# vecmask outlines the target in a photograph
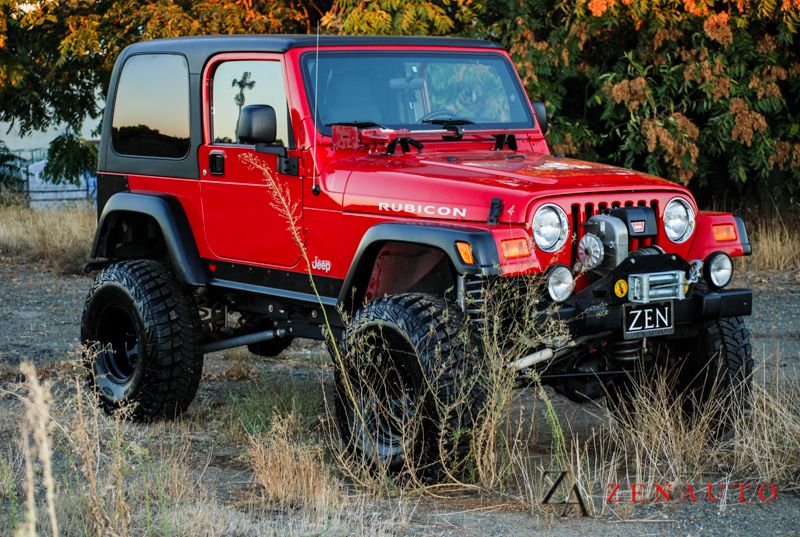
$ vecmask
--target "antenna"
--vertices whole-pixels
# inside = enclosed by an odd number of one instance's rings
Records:
[[[319,21],[317,21],[316,34],[315,67],[314,94],[314,109],[312,122],[317,122],[318,84],[319,58]],[[320,186],[317,182],[318,178],[317,157],[316,147],[318,134],[314,128],[314,137],[312,143],[313,172],[312,187],[312,194],[318,196],[321,190]]]

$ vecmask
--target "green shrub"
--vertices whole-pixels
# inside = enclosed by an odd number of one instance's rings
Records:
[[[553,152],[631,167],[690,185],[710,202],[722,198],[727,202],[800,203],[800,62],[797,32],[800,27],[800,0],[737,0],[733,3],[711,0],[499,0],[477,3],[464,0],[365,3],[354,0],[337,0],[322,21],[327,31],[337,33],[457,34],[500,40],[511,53],[531,98],[544,101],[552,117],[548,138]]]
[[[731,200],[800,203],[800,59],[797,32],[800,27],[800,0],[780,0],[721,2],[698,0],[537,0],[530,2],[508,2],[509,20],[499,25],[532,99],[544,100],[553,116],[550,140],[554,152],[607,161],[653,173],[695,187],[709,195],[725,195]]]

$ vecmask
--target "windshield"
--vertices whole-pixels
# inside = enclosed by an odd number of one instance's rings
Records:
[[[443,123],[458,123],[466,129],[483,128],[491,129],[530,128],[533,124],[527,100],[510,63],[505,57],[494,53],[360,52],[319,52],[311,52],[302,56],[303,73],[312,114],[315,107],[315,86],[318,90],[316,106],[316,123],[321,132],[329,134],[333,123],[348,123],[366,127],[371,125],[415,130],[440,129]]]

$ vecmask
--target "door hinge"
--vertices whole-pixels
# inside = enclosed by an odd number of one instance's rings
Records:
[[[282,174],[290,175],[295,176],[299,176],[299,157],[283,156],[278,156],[278,172]]]

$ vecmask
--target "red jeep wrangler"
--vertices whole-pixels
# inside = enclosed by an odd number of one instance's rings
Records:
[[[483,397],[479,381],[466,400],[456,398],[457,386],[482,372],[481,354],[464,330],[481,330],[481,299],[493,283],[541,275],[543,293],[522,304],[565,322],[569,337],[537,344],[509,366],[523,373],[537,371],[542,381],[579,402],[600,397],[633,367],[651,367],[653,347],[669,345],[683,370],[684,387],[716,383],[728,388],[748,382],[753,362],[743,317],[751,313],[752,291],[726,288],[732,277],[732,257],[751,254],[743,220],[729,214],[700,211],[689,190],[666,180],[625,169],[551,156],[545,140],[547,122],[543,105],[530,102],[507,53],[489,41],[417,37],[277,36],[191,37],[143,42],[126,48],[118,59],[110,82],[99,153],[98,196],[99,223],[87,271],[99,270],[82,312],[82,340],[98,349],[91,364],[93,382],[108,409],[133,401],[140,420],[176,414],[186,409],[197,392],[204,354],[244,344],[261,356],[278,356],[294,338],[326,338],[325,315],[346,363],[357,338],[373,337],[381,365],[360,374],[386,384],[376,391],[354,381],[337,403],[342,433],[362,453],[396,468],[407,454],[398,422],[415,415],[426,418],[418,439],[434,459],[441,444],[422,439],[444,437],[455,453],[464,452]],[[277,193],[292,201],[297,235],[274,202]],[[427,403],[426,388],[448,407],[468,406],[444,412]],[[340,389],[350,372],[335,375]],[[259,161],[273,179],[251,166]]]

